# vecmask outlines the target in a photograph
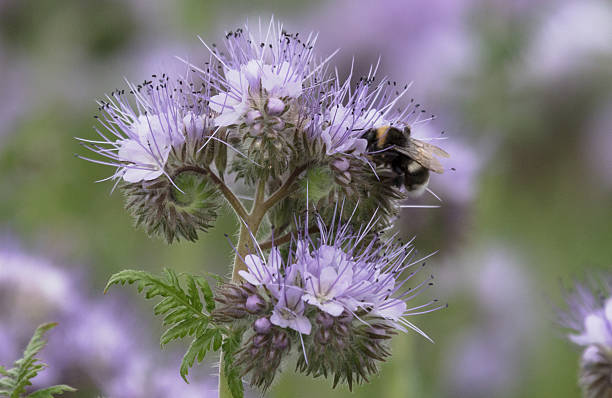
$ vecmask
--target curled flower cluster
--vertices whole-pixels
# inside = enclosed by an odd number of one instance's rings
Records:
[[[338,223],[330,229],[318,218],[317,238],[306,231],[299,234],[291,244],[288,253],[284,256],[279,248],[273,247],[267,257],[261,253],[247,255],[244,260],[248,269],[239,273],[245,281],[240,285],[224,284],[215,297],[222,305],[213,312],[215,322],[248,326],[250,335],[244,342],[239,361],[243,366],[243,374],[250,374],[252,384],[265,389],[271,384],[283,357],[289,353],[292,346],[302,347],[302,354],[297,363],[298,370],[316,377],[332,375],[335,383],[346,382],[351,389],[353,384],[368,380],[368,376],[377,372],[377,363],[391,355],[386,342],[397,332],[412,329],[428,338],[422,331],[407,319],[411,315],[426,313],[441,308],[435,300],[408,308],[408,303],[433,283],[429,278],[410,288],[408,282],[418,270],[414,270],[407,275],[403,273],[419,264],[420,260],[415,261],[411,244],[395,244],[393,240],[367,239],[371,231],[367,227],[355,233],[349,224]],[[335,355],[328,355],[331,349]]]
[[[604,275],[597,283],[594,279],[590,284],[577,284],[574,290],[568,294],[566,298],[568,309],[560,313],[560,321],[561,325],[574,331],[568,337],[571,342],[584,348],[580,363],[580,383],[587,397],[596,398],[612,396],[612,275]]]

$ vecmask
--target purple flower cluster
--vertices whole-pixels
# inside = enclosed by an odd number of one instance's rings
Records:
[[[423,282],[415,289],[405,290],[405,284],[416,272],[410,273],[408,277],[402,278],[403,272],[421,261],[412,261],[414,247],[409,243],[397,246],[391,240],[381,241],[376,238],[367,242],[369,228],[353,234],[349,224],[339,225],[333,230],[328,230],[322,220],[318,219],[320,238],[316,241],[306,232],[295,241],[291,250],[292,260],[283,265],[279,250],[273,247],[266,262],[263,254],[250,254],[244,259],[249,271],[239,272],[245,281],[255,286],[262,286],[276,303],[270,319],[271,323],[283,328],[290,328],[302,334],[310,334],[311,324],[304,314],[309,309],[336,317],[345,312],[354,315],[361,313],[384,319],[403,330],[407,327],[423,333],[404,317],[418,312],[423,313],[440,307],[426,309],[434,304],[436,300],[408,309],[407,302],[430,284]]]
[[[359,383],[378,371],[377,364],[390,356],[388,341],[394,333],[411,329],[428,338],[408,317],[440,309],[436,300],[410,307],[409,303],[432,284],[429,278],[409,288],[416,264],[412,243],[400,244],[379,235],[398,211],[397,203],[414,184],[423,191],[429,180],[429,169],[440,172],[434,157],[446,154],[410,137],[410,127],[433,119],[413,100],[404,100],[409,87],[386,79],[376,81],[377,64],[354,86],[353,71],[343,80],[327,66],[331,56],[319,59],[313,52],[317,37],[288,33],[272,19],[266,27],[237,29],[226,34],[224,47],[204,43],[210,54],[208,62],[198,65],[185,61],[190,73],[177,80],[164,74],[138,86],[129,85],[129,92],[117,91],[100,103],[103,114],[101,141],[82,140],[85,146],[107,159],[99,162],[118,168],[111,178],[123,183],[128,208],[149,233],[161,233],[169,243],[180,237],[196,241],[197,233],[211,227],[223,197],[243,222],[233,279],[243,278],[243,284],[223,284],[214,299],[220,304],[211,314],[212,323],[241,335],[240,346],[228,360],[251,377],[251,385],[268,389],[283,359],[296,347],[302,346],[303,358],[298,360],[298,370],[316,377],[333,373],[334,382]],[[255,238],[261,225],[274,223],[285,237],[259,245]],[[243,181],[253,196],[252,208],[248,212],[231,184]],[[315,221],[307,219],[311,197],[319,216]],[[306,215],[305,223],[292,232],[296,214]],[[336,204],[356,208],[349,217]],[[254,245],[248,245],[248,231],[252,232]],[[329,349],[341,353],[335,357],[328,355]]]
[[[252,384],[266,388],[271,383],[278,365],[262,373],[262,359],[286,354],[291,341],[302,347],[303,355],[297,366],[304,372],[318,376],[327,374],[325,368],[336,374],[334,384],[341,380],[347,381],[350,387],[353,381],[367,380],[367,375],[376,372],[376,361],[381,361],[390,355],[385,341],[398,331],[414,330],[429,339],[427,335],[409,320],[410,316],[431,312],[443,307],[436,300],[409,306],[410,302],[432,285],[430,277],[409,288],[408,283],[421,267],[411,270],[424,260],[415,260],[414,249],[411,243],[397,245],[393,239],[386,240],[370,234],[375,221],[355,232],[350,224],[341,222],[336,218],[329,226],[318,216],[316,232],[303,231],[289,244],[288,253],[274,246],[266,257],[262,251],[249,254],[243,259],[248,269],[239,273],[245,282],[241,286],[227,285],[220,290],[216,299],[224,305],[213,312],[213,319],[222,322],[251,322],[252,336],[246,342],[240,362],[245,363],[246,373],[252,370],[261,374],[252,374]],[[325,352],[325,347],[339,349],[338,358],[332,360]]]
[[[314,115],[308,129],[309,137],[313,139],[320,139],[325,148],[325,152],[328,156],[339,155],[348,155],[364,160],[367,153],[367,142],[362,136],[367,129],[390,125],[401,128],[421,122],[426,119],[422,116],[427,113],[413,100],[407,101],[408,105],[400,106],[411,85],[398,86],[397,82],[384,78],[380,82],[375,83],[378,66],[370,69],[368,75],[360,79],[356,87],[352,87],[353,72],[343,81],[337,75],[333,77],[319,76],[318,79],[322,81],[321,89],[315,92],[310,99],[311,107],[315,110]]]

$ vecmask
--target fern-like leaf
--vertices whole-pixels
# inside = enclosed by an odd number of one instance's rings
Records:
[[[202,277],[185,274],[178,275],[170,269],[164,269],[164,275],[159,277],[144,271],[130,270],[125,270],[112,275],[105,289],[105,294],[111,286],[117,284],[136,284],[139,293],[143,293],[146,299],[161,298],[154,308],[155,315],[163,316],[163,324],[167,328],[160,338],[160,342],[163,346],[174,340],[189,337],[193,338],[181,365],[180,373],[187,383],[188,370],[196,361],[201,362],[209,350],[217,351],[220,347],[223,340],[223,332],[215,326],[209,323],[210,313],[215,307],[215,303],[212,290],[206,279]]]
[[[22,357],[16,361],[10,370],[0,366],[0,373],[3,377],[0,380],[0,396],[11,398],[19,398],[24,396],[27,387],[32,385],[31,380],[38,375],[39,372],[47,366],[35,356],[45,347],[46,342],[43,338],[44,334],[58,324],[49,322],[38,327],[26,348]],[[67,391],[75,391],[75,389],[65,385],[58,385],[36,391],[26,396],[28,398],[53,398],[55,394],[61,394]]]
[[[55,395],[60,395],[66,392],[72,392],[77,390],[69,386],[65,385],[57,385],[54,386],[38,390],[28,395],[27,398],[54,398]]]
[[[224,365],[224,373],[227,379],[228,385],[233,398],[242,398],[244,395],[244,389],[239,368],[234,365],[234,353],[239,348],[244,330],[240,329],[227,336],[222,345],[222,349],[224,357],[223,367]]]

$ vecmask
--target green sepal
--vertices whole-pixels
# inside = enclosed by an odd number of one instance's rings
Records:
[[[334,187],[334,177],[328,166],[319,166],[318,167],[314,167],[308,170],[305,177],[300,182],[303,192],[307,192],[308,198],[310,202],[316,203],[323,198],[328,196]]]

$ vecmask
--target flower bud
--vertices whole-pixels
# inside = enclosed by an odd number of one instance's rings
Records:
[[[257,122],[250,126],[250,130],[249,131],[251,135],[256,136],[260,135],[264,130],[264,127],[262,123],[261,122]]]
[[[319,312],[316,316],[315,321],[321,325],[321,327],[328,328],[329,328],[333,325],[334,321],[333,317],[332,316],[328,314],[323,312]]]
[[[285,109],[285,105],[283,101],[277,98],[272,97],[268,99],[266,106],[266,111],[269,115],[273,116],[277,116],[282,114],[283,113]]]
[[[267,341],[267,336],[265,335],[258,334],[253,337],[253,345],[256,347],[262,347]]]
[[[256,333],[261,334],[267,334],[270,332],[272,325],[268,318],[258,318],[253,324],[253,328]]]
[[[285,127],[285,121],[280,118],[276,118],[271,122],[271,126],[273,130],[280,131],[284,129]]]
[[[255,294],[254,295],[250,295],[247,299],[245,305],[246,310],[251,314],[257,314],[261,312],[265,307],[265,302],[259,295]]]
[[[350,164],[349,160],[345,158],[341,158],[341,159],[336,160],[333,162],[333,166],[340,171],[342,171],[343,172],[348,170],[350,166]]]
[[[262,116],[261,112],[257,110],[252,110],[248,112],[246,116],[246,122],[249,126],[250,125],[254,124],[257,120],[261,118]]]
[[[352,322],[352,321],[354,317],[350,312],[344,311],[337,319],[339,322],[347,324]]]
[[[326,329],[322,329],[318,331],[318,332],[315,336],[316,341],[318,344],[325,345],[329,342],[331,335],[330,331]]]
[[[286,333],[279,333],[275,335],[274,335],[272,339],[272,343],[273,347],[279,350],[283,350],[289,346],[289,341],[288,337]]]

